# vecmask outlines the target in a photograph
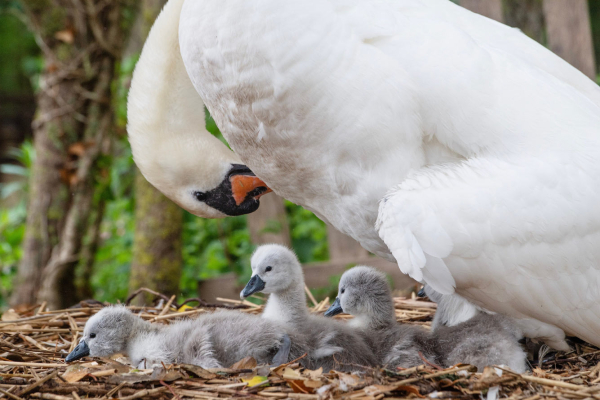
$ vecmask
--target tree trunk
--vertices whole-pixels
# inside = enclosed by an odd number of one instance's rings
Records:
[[[111,85],[126,26],[123,19],[123,8],[127,5],[122,1],[108,2],[93,0],[23,0],[36,39],[43,53],[45,65],[37,98],[37,115],[33,124],[36,158],[32,173],[23,258],[20,265],[11,304],[29,304],[39,301],[47,301],[49,309],[67,306],[75,299],[73,272],[79,258],[82,244],[89,222],[99,157],[110,150],[113,116],[111,109]]]
[[[543,7],[546,24],[548,43],[550,49],[595,81],[596,79],[596,68],[594,51],[593,47],[589,13],[588,4],[588,0],[544,0]]]
[[[135,186],[136,190],[136,209],[135,214],[136,222],[133,255],[129,285],[130,293],[142,287],[146,287],[164,294],[170,295],[178,293],[182,262],[182,225],[183,213],[181,208],[164,196],[148,182],[138,170],[136,174]],[[139,305],[152,300],[138,295],[135,300]]]
[[[482,15],[500,22],[504,21],[503,20],[503,15],[502,0],[460,0],[460,5],[465,8]]]

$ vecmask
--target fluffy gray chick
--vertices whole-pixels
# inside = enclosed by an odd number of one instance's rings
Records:
[[[440,327],[431,333],[422,328],[396,322],[393,301],[388,283],[384,274],[372,268],[362,266],[349,269],[342,277],[339,284],[338,297],[325,315],[332,315],[343,312],[356,316],[350,323],[359,328],[375,350],[382,364],[391,366],[410,367],[424,363],[420,355],[429,361],[447,367],[459,363],[467,363],[475,366],[480,370],[489,365],[505,365],[517,372],[523,372],[526,368],[525,354],[518,343],[520,337],[519,333],[509,319],[499,315],[479,314],[470,320],[452,327]]]
[[[306,305],[305,286],[302,267],[293,251],[281,245],[272,244],[260,246],[251,258],[252,277],[241,293],[242,299],[256,292],[262,292],[270,295],[262,315],[263,319],[284,323],[292,330],[303,336],[310,345],[307,359],[303,360],[303,365],[312,369],[321,367],[325,370],[335,369],[345,371],[357,370],[362,366],[374,366],[378,362],[371,349],[359,333],[345,323],[310,314]]]
[[[89,319],[85,326],[82,339],[76,348],[67,356],[66,361],[70,362],[88,355],[102,357],[107,357],[117,353],[125,353],[138,368],[149,368],[166,363],[186,363],[208,368],[227,367],[247,356],[254,357],[259,364],[269,364],[274,358],[278,364],[302,355],[306,350],[293,332],[288,332],[282,325],[240,312],[230,311],[220,311],[202,315],[195,319],[179,320],[169,325],[153,324],[140,318],[122,306],[112,306],[103,309]],[[290,336],[292,341],[290,350]]]

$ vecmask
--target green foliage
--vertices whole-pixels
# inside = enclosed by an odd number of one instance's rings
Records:
[[[20,148],[9,150],[8,155],[16,162],[12,164],[6,164],[0,165],[0,173],[10,176],[9,182],[0,184],[0,201],[10,202],[13,206],[0,208],[0,307],[5,307],[12,287],[12,279],[16,273],[17,267],[22,255],[21,245],[24,237],[26,216],[26,205],[28,190],[29,177],[35,154],[32,143],[27,140]]]
[[[41,70],[42,62],[38,49],[32,34],[28,32],[25,25],[16,15],[22,13],[16,6],[16,2],[10,2],[6,7],[0,7],[0,72],[0,93],[15,95],[21,95],[29,93],[31,90],[30,85],[36,87],[37,78]],[[3,104],[3,106],[14,107],[10,104]]]
[[[286,210],[290,227],[290,231],[292,240],[292,245],[302,263],[318,261],[323,261],[328,260],[327,225],[311,212],[286,200]]]

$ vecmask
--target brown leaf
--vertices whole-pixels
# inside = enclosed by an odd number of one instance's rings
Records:
[[[9,309],[9,310],[3,313],[1,319],[3,321],[12,321],[20,319],[21,317],[20,315],[16,313],[14,309]]]
[[[419,397],[422,398],[426,396],[421,395],[418,388],[416,386],[410,385],[400,385],[402,386],[397,386],[394,390],[407,392],[410,393],[414,394]]]
[[[153,380],[161,380],[167,382],[169,382],[174,381],[183,377],[182,374],[172,369],[166,371],[162,370],[155,370],[152,375]]]
[[[304,369],[303,374],[308,375],[311,379],[315,380],[321,378],[323,373],[323,369],[322,367],[316,370],[305,370]]]
[[[314,390],[315,389],[306,387],[303,380],[285,380],[295,393],[313,394]]]
[[[303,380],[302,376],[298,371],[288,367],[285,367],[285,368],[281,373],[282,378],[288,380]]]
[[[146,374],[132,373],[127,374],[116,374],[109,377],[108,382],[114,384],[118,384],[123,382],[130,383],[136,383],[156,380],[151,376]]]
[[[64,29],[66,30],[59,31],[54,34],[55,38],[68,44],[72,44],[74,41],[74,32],[70,29]]]
[[[320,380],[305,380],[304,382],[304,386],[307,386],[305,387],[313,389],[320,388],[322,385],[323,387],[323,382]]]
[[[71,144],[68,149],[68,154],[73,155],[80,157],[85,153],[87,146],[82,142],[77,142],[72,144]]]
[[[362,379],[355,375],[351,374],[346,374],[341,372],[337,372],[337,374],[339,378],[341,383],[345,384],[348,388],[353,388],[357,386],[361,383],[362,383]]]
[[[388,393],[396,389],[396,386],[390,385],[371,385],[369,386],[364,388],[364,392],[368,395],[373,396],[377,396],[380,394],[384,393]]]
[[[78,382],[91,372],[89,369],[84,367],[80,364],[76,364],[68,367],[65,373],[61,376],[66,382],[71,383]]]
[[[233,369],[251,369],[257,366],[257,361],[252,357],[246,357],[232,365],[230,368]]]
[[[191,373],[202,379],[206,379],[207,380],[213,379],[217,377],[217,376],[218,375],[208,371],[201,367],[195,365],[185,364],[180,364],[179,367],[190,373]]]

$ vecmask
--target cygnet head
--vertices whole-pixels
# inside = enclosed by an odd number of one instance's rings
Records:
[[[303,282],[303,274],[301,265],[293,251],[284,246],[276,244],[262,245],[255,251],[251,259],[252,277],[240,294],[241,299],[247,297],[254,293],[260,292],[267,293],[275,293],[285,291],[298,282]]]
[[[107,357],[117,353],[125,351],[128,339],[135,323],[136,316],[123,306],[113,306],[104,308],[88,320],[85,326],[82,339],[72,352],[66,358],[67,363],[89,355],[95,357]]]
[[[364,266],[358,266],[346,271],[342,276],[338,288],[338,295],[335,301],[326,312],[324,316],[333,316],[342,313],[347,313],[356,317],[383,318],[388,318],[391,310],[393,313],[393,306],[391,306],[391,291],[386,278],[385,274],[373,268]]]

